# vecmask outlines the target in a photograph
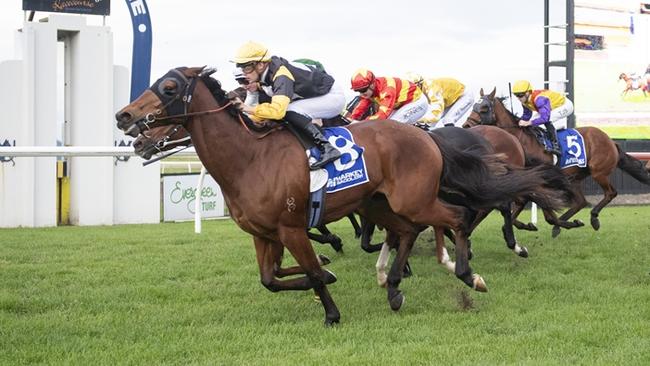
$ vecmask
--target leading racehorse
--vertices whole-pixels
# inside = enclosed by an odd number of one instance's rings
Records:
[[[560,216],[558,220],[565,222],[588,204],[583,192],[582,181],[589,176],[603,189],[604,197],[591,209],[591,224],[595,231],[600,228],[599,213],[604,207],[616,197],[617,192],[611,181],[611,175],[617,166],[642,183],[650,185],[650,175],[646,166],[641,162],[623,151],[608,135],[598,128],[594,127],[581,127],[576,129],[582,136],[584,140],[585,153],[587,158],[587,166],[583,168],[576,166],[565,168],[564,172],[573,183],[574,201],[570,208]],[[545,152],[544,148],[538,141],[531,128],[518,126],[519,119],[506,108],[500,98],[495,97],[496,89],[486,96],[481,88],[481,97],[476,104],[465,125],[472,126],[480,124],[495,125],[506,130],[517,138],[524,148],[527,157],[547,163],[553,163],[553,156]],[[553,237],[557,236],[561,230],[557,224],[553,229]],[[578,220],[574,220],[574,226],[580,226],[584,225]]]
[[[233,219],[242,229],[253,236],[262,284],[271,291],[313,289],[319,296],[325,312],[325,325],[339,323],[340,313],[326,286],[337,280],[331,272],[322,269],[306,234],[310,176],[306,157],[296,138],[286,131],[276,132],[272,138],[261,139],[247,127],[244,116],[230,104],[219,83],[200,68],[182,68],[171,69],[139,97],[116,114],[117,126],[133,138],[143,130],[168,124],[183,125],[190,134],[198,156],[208,171],[220,186]],[[392,310],[398,310],[405,299],[398,287],[401,281],[403,268],[418,232],[426,225],[449,227],[457,233],[455,275],[469,286],[479,290],[486,288],[481,277],[473,273],[467,260],[467,232],[473,218],[467,209],[441,202],[437,195],[443,169],[453,169],[455,165],[468,167],[463,175],[448,179],[458,179],[465,193],[489,204],[517,194],[520,189],[528,189],[539,176],[534,174],[494,176],[490,170],[499,168],[498,164],[473,154],[460,151],[416,128],[387,120],[368,123],[358,123],[349,127],[357,145],[362,146],[369,182],[327,195],[324,223],[334,221],[358,209],[371,220],[385,227],[399,248],[388,277],[387,296]],[[277,265],[285,247],[292,254],[299,266],[280,270],[306,276],[283,280],[279,279]]]

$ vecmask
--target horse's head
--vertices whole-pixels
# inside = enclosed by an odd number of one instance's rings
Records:
[[[628,77],[627,76],[625,73],[620,73],[619,77],[617,78],[620,80],[627,80]]]
[[[171,70],[153,84],[134,101],[116,113],[117,127],[127,135],[134,137],[138,136],[142,131],[150,129],[153,125],[182,124],[186,123],[186,116],[198,78],[210,71],[204,71],[204,67],[198,67],[192,68],[180,67]]]
[[[170,125],[168,126],[162,126],[143,131],[136,139],[133,144],[134,149],[136,154],[148,161],[154,154],[160,153],[180,146],[187,146],[191,144],[191,139],[188,131],[181,125]]]
[[[471,127],[482,124],[485,125],[496,125],[496,118],[494,110],[494,103],[496,91],[495,87],[490,94],[485,95],[482,87],[480,90],[480,98],[474,105],[472,111],[463,126],[464,127]]]

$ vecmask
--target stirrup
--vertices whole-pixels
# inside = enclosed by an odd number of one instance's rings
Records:
[[[321,159],[310,165],[310,169],[312,170],[316,170],[321,168],[327,164],[340,158],[341,154],[338,150],[334,149],[337,153],[337,154],[331,156],[326,159],[323,158],[325,154],[321,155]]]

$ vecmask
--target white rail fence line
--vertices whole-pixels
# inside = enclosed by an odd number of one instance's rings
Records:
[[[4,147],[0,147],[0,156],[9,157],[50,157],[65,156],[88,157],[125,156],[137,156],[132,147],[79,146],[32,146]],[[165,164],[174,165],[184,165],[188,167],[188,171],[191,171],[191,165],[201,165],[201,170],[197,185],[197,192],[201,192],[206,171],[200,162],[164,162]],[[201,215],[200,210],[201,198],[201,194],[199,193],[195,200],[195,233],[201,233]],[[627,153],[637,159],[646,161],[650,160],[650,152],[629,152]],[[196,156],[195,148],[191,147],[174,154],[177,156]],[[531,221],[536,224],[538,220],[537,215],[537,205],[532,202],[531,211]]]
[[[56,157],[60,156],[73,157],[100,157],[123,156],[137,156],[134,151],[133,147],[95,146],[11,146],[13,147],[0,146],[0,156],[9,157]],[[196,156],[196,151],[192,147],[179,152],[175,156]]]

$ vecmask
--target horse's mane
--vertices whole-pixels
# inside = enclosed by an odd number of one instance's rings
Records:
[[[225,105],[230,102],[227,92],[222,89],[220,82],[209,75],[201,75],[199,76],[206,86],[218,104],[221,106]],[[252,121],[246,114],[239,111],[235,106],[231,104],[226,109],[227,112],[236,119],[241,118],[249,129],[259,132],[264,132],[277,127],[277,124],[264,125],[260,125]]]

